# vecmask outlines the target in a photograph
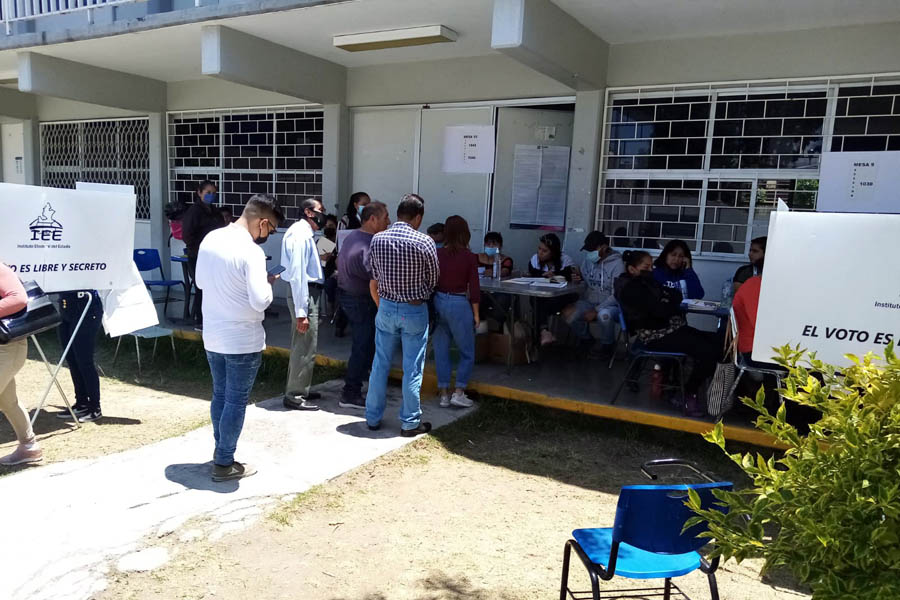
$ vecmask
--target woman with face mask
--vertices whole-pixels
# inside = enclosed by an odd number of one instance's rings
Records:
[[[623,258],[627,270],[615,281],[616,295],[623,312],[629,333],[636,335],[639,343],[653,351],[685,353],[693,359],[693,368],[685,384],[685,396],[684,413],[689,416],[702,416],[706,415],[698,398],[699,388],[713,373],[721,352],[722,345],[715,334],[698,330],[688,326],[681,310],[682,294],[678,288],[661,285],[654,277],[652,257],[646,251],[625,251]]]
[[[185,250],[188,260],[188,266],[191,279],[195,280],[196,265],[200,244],[209,232],[227,225],[218,207],[218,197],[216,184],[209,180],[204,180],[198,186],[193,205],[188,208],[182,220],[183,241],[185,242]],[[196,327],[202,330],[202,291],[195,286],[192,314]]]
[[[513,258],[502,254],[503,238],[499,232],[488,232],[484,237],[484,242],[483,251],[477,255],[479,267],[485,267],[484,274],[485,277],[492,277],[493,273],[492,269],[498,254],[500,258],[500,276],[503,278],[509,277],[513,269]]]
[[[371,201],[369,195],[364,192],[356,192],[351,195],[345,214],[337,225],[337,229],[342,230],[347,229],[351,230],[360,228],[362,224],[361,219],[361,215],[364,208]]]

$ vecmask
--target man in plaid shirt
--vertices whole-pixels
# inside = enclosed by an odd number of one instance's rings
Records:
[[[429,236],[418,232],[424,216],[424,200],[415,194],[408,194],[403,197],[397,210],[397,221],[385,231],[377,234],[372,238],[366,264],[374,279],[370,283],[370,292],[378,308],[376,319],[376,350],[370,376],[366,404],[366,420],[370,430],[379,430],[385,408],[387,380],[397,342],[401,342],[403,359],[403,401],[400,414],[402,436],[410,437],[431,431],[431,423],[421,421],[420,392],[428,334],[428,311],[426,303],[437,285],[439,270],[435,244]]]

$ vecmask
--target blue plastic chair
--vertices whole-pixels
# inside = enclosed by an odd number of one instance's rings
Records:
[[[152,291],[152,287],[166,287],[166,293],[164,307],[164,316],[167,312],[167,309],[171,287],[176,286],[183,286],[185,302],[187,302],[189,291],[187,284],[183,281],[179,280],[167,280],[163,278],[164,274],[159,253],[156,249],[148,248],[144,249],[135,249],[133,253],[133,259],[139,271],[142,273],[159,269],[160,279],[154,280],[144,280],[145,285]]]
[[[722,511],[713,495],[713,490],[732,490],[732,482],[673,485],[636,485],[623,487],[620,492],[614,525],[610,528],[576,529],[564,549],[560,600],[566,600],[568,594],[587,594],[568,590],[569,555],[573,549],[589,572],[594,600],[600,600],[599,580],[609,581],[616,575],[634,579],[664,579],[663,598],[669,600],[673,588],[683,595],[671,579],[700,569],[708,578],[712,600],[719,600],[715,573],[720,559],[708,561],[697,552],[711,540],[695,537],[708,529],[703,522],[682,533],[683,524],[695,514],[685,505],[689,489],[695,490],[700,497],[704,509],[716,508]],[[656,591],[643,588],[617,591],[640,592]]]
[[[687,354],[678,352],[671,352],[653,351],[637,340],[629,344],[628,339],[629,335],[623,311],[620,308],[619,315],[620,325],[625,335],[626,342],[625,346],[626,352],[631,358],[624,376],[613,397],[611,404],[615,404],[625,385],[630,384],[637,390],[644,361],[648,359],[676,364],[679,383],[677,387],[680,392],[682,406],[685,402],[684,379],[684,361],[688,358]],[[637,375],[632,378],[630,376],[637,366],[639,369]],[[665,386],[671,388],[676,386]]]

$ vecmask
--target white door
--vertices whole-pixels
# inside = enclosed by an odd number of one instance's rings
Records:
[[[470,108],[431,108],[422,110],[420,143],[418,192],[425,201],[425,213],[423,229],[433,223],[444,222],[448,216],[459,215],[467,220],[472,236],[471,247],[473,251],[480,251],[484,234],[491,177],[489,174],[443,173],[444,132],[446,127],[468,125],[491,125],[493,121],[494,107],[474,107]]]
[[[365,191],[371,198],[385,203],[393,221],[401,196],[414,191],[415,149],[420,108],[391,110],[363,109],[353,110],[352,125],[351,192]],[[347,199],[342,199],[342,214],[346,208]]]

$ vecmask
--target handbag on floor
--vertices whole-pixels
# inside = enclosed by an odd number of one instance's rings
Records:
[[[35,281],[23,282],[27,297],[27,307],[15,314],[0,318],[0,344],[5,344],[58,327],[61,321],[61,316],[56,306]]]
[[[731,334],[730,325],[726,337],[724,362],[718,363],[707,390],[707,412],[709,416],[717,419],[732,408],[734,401],[731,393],[736,373],[736,368],[733,359],[737,341]]]

